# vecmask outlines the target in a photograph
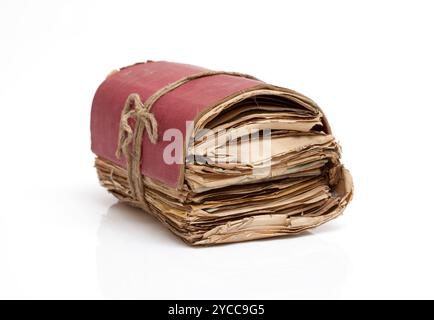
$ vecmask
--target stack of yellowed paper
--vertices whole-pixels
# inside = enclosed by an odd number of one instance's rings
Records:
[[[234,242],[295,234],[319,225],[340,215],[352,197],[353,184],[350,174],[340,163],[340,147],[331,133],[330,127],[322,112],[313,101],[292,90],[269,86],[243,92],[209,108],[197,117],[191,127],[184,151],[181,188],[169,186],[143,174],[144,201],[138,201],[132,194],[128,173],[125,167],[101,156],[96,158],[96,165],[101,183],[120,200],[141,208],[154,215],[176,234],[189,244],[200,245]]]

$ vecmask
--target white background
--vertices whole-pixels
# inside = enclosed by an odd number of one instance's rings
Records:
[[[434,266],[433,153],[434,25],[432,1],[167,1],[2,1],[0,7],[0,298],[265,298],[434,298]],[[353,174],[356,195],[342,217],[303,236],[204,248],[190,248],[141,211],[119,204],[99,185],[93,166],[89,129],[91,101],[96,88],[110,71],[119,67],[148,59],[190,63],[214,69],[249,73],[271,83],[295,89],[311,97],[324,109],[343,148],[343,161]]]

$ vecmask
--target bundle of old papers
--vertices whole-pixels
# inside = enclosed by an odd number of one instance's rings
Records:
[[[295,234],[322,224],[340,215],[352,197],[353,184],[350,174],[340,163],[340,147],[333,136],[323,113],[313,101],[294,91],[269,85],[253,87],[236,93],[203,110],[189,124],[182,141],[182,147],[179,151],[174,139],[165,149],[166,162],[181,160],[180,183],[175,187],[141,173],[140,183],[143,188],[143,200],[139,200],[133,189],[127,163],[121,163],[97,153],[96,166],[101,184],[120,200],[143,209],[157,218],[176,234],[189,244],[200,245],[234,242]],[[131,152],[132,145],[127,145],[126,152]],[[143,154],[150,152],[143,147]],[[173,89],[174,98],[177,90]]]

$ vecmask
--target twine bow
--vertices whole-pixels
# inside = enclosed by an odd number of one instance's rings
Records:
[[[150,141],[155,144],[158,138],[157,126],[158,128],[157,122],[154,115],[149,112],[149,107],[142,103],[141,99],[139,95],[135,93],[129,95],[124,105],[121,115],[120,128],[119,132],[118,145],[116,152],[116,157],[119,158],[123,155],[127,155],[127,147],[131,144],[133,137],[133,130],[129,124],[129,119],[136,119],[136,121],[143,122],[147,131]]]
[[[259,80],[254,77],[242,73],[218,71],[206,71],[200,73],[185,77],[167,85],[153,94],[143,103],[138,93],[131,93],[126,100],[121,114],[118,139],[118,144],[116,152],[116,156],[119,160],[120,156],[125,156],[127,163],[128,179],[133,198],[139,202],[146,205],[144,193],[144,185],[142,180],[141,165],[142,141],[145,128],[151,143],[156,144],[158,140],[158,124],[155,117],[150,111],[154,103],[165,94],[192,80],[215,75],[227,75],[243,77],[254,80]],[[129,123],[130,119],[134,119],[135,123],[134,130]],[[131,145],[131,151],[129,150]]]
[[[148,111],[151,105],[142,102],[140,96],[135,93],[131,93],[126,100],[121,114],[118,141],[118,146],[116,152],[116,157],[120,158],[122,155],[126,157],[128,173],[128,178],[133,198],[144,203],[142,176],[140,170],[141,151],[142,143],[142,138],[145,128],[151,141],[154,145],[158,139],[158,125],[154,115]],[[130,118],[135,120],[135,130],[132,129],[129,123]],[[129,147],[131,144],[131,153]]]

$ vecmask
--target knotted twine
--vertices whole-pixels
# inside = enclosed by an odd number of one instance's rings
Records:
[[[118,144],[116,152],[116,156],[119,160],[122,154],[126,159],[128,179],[132,196],[138,202],[145,204],[144,185],[142,180],[141,167],[142,145],[144,130],[146,129],[150,142],[156,144],[158,140],[158,124],[156,118],[150,111],[155,102],[164,95],[190,81],[205,77],[217,75],[228,75],[242,77],[254,80],[259,79],[249,75],[235,72],[213,71],[208,71],[188,76],[187,76],[167,85],[153,94],[143,103],[138,93],[131,93],[126,100],[121,114],[118,139]],[[129,123],[130,118],[135,120],[135,125],[133,129]]]

